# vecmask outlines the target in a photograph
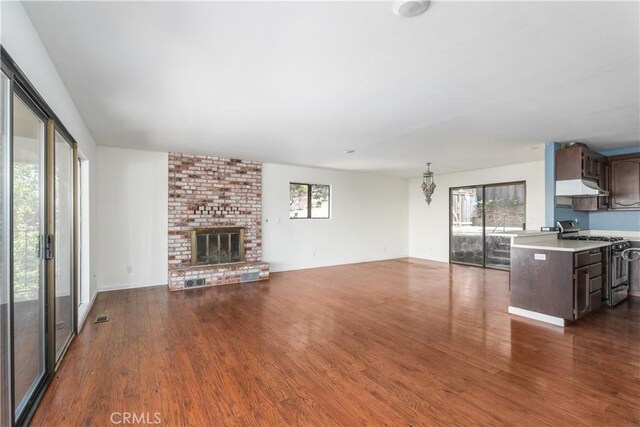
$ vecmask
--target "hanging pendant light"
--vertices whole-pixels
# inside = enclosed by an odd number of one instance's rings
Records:
[[[431,197],[434,191],[435,191],[436,185],[434,181],[434,173],[430,171],[429,167],[431,163],[427,161],[427,170],[423,174],[423,181],[421,185],[422,190],[425,197],[425,201],[426,201],[428,205],[430,204],[432,199]]]

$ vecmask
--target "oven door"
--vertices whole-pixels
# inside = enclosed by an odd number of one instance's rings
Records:
[[[628,282],[629,274],[629,262],[622,257],[620,252],[613,252],[611,258],[611,287],[615,288],[619,286]]]
[[[628,294],[629,284],[625,283],[616,287],[611,290],[610,297],[610,306],[614,306],[620,302],[627,298]]]

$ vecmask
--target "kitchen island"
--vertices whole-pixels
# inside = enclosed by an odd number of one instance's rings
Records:
[[[607,271],[607,260],[610,243],[606,242],[559,240],[548,236],[514,237],[511,250],[510,299],[509,313],[542,321],[559,326],[563,326],[600,308]]]

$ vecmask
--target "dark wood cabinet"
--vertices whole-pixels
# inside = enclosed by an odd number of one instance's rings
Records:
[[[589,149],[586,145],[578,143],[556,151],[556,180],[588,179],[596,182],[601,189],[608,190],[608,162],[606,157]],[[589,211],[606,210],[608,207],[608,197],[576,197],[572,198],[572,209],[576,211]]]
[[[576,253],[574,256],[574,318],[579,318],[599,308],[602,302],[602,283],[603,265],[601,261],[603,256],[601,249],[594,250]]]
[[[572,210],[577,211],[622,210],[640,210],[640,153],[608,157],[602,155],[591,150],[584,144],[577,143],[559,150],[555,154],[556,161],[555,168],[556,180],[564,180],[587,179],[596,182],[600,188],[609,192],[609,197],[572,197]]]
[[[568,320],[574,319],[574,283],[573,279],[574,269],[572,252],[538,249],[516,248],[511,247],[510,293],[510,305],[518,308]]]
[[[579,252],[556,251],[541,249],[511,248],[510,294],[511,306],[567,320],[576,320],[601,307],[603,295],[603,285],[607,272],[603,270],[603,261],[606,249],[597,249]]]
[[[610,197],[609,208],[617,210],[640,210],[640,154],[633,154],[631,155],[616,156],[609,158],[609,185]]]
[[[572,197],[572,209],[575,211],[593,211],[606,210],[608,206],[608,197],[592,197]]]
[[[606,175],[606,157],[589,149],[585,144],[577,143],[556,151],[556,180],[590,179],[596,181],[602,188],[603,181]]]

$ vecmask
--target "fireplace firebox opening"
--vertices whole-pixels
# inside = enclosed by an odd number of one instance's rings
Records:
[[[245,258],[244,243],[244,235],[245,229],[241,227],[226,227],[222,228],[196,228],[191,231],[191,265],[196,266],[237,263],[244,262]]]

